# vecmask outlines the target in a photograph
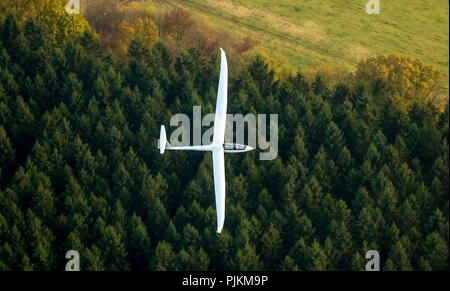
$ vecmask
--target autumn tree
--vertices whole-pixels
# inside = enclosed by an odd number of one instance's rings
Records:
[[[384,83],[396,99],[395,100],[407,106],[411,105],[414,101],[421,102],[433,101],[442,93],[441,84],[441,73],[431,66],[426,64],[420,60],[407,57],[391,55],[386,55],[367,59],[359,63],[355,75],[356,79],[371,82],[375,81]]]

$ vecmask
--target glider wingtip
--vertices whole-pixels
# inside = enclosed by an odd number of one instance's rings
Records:
[[[226,56],[225,52],[220,46],[219,50],[220,48],[221,56]]]
[[[221,233],[223,228],[223,222],[220,222],[222,223],[218,225],[217,228],[217,233]]]

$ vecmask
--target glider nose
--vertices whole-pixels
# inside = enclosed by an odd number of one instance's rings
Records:
[[[254,148],[250,146],[247,146],[246,149],[247,151],[251,151],[255,149]]]

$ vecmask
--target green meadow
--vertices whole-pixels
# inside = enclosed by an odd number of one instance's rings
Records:
[[[204,16],[219,28],[239,36],[249,35],[255,38],[274,55],[288,60],[294,67],[303,71],[318,69],[325,66],[336,66],[351,69],[362,59],[379,54],[394,54],[407,55],[421,59],[427,63],[433,65],[443,73],[444,81],[448,81],[449,69],[449,0],[435,0],[429,1],[409,0],[381,1],[380,15],[368,15],[365,10],[366,0],[304,0],[300,1],[288,0],[254,0],[250,1],[238,0],[187,0],[157,1],[163,5],[174,5],[186,8],[198,15]]]

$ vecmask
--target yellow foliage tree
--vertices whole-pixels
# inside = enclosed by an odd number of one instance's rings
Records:
[[[90,29],[89,25],[85,19],[80,15],[77,14],[67,15],[65,7],[69,0],[0,0],[0,17],[12,13],[21,22],[28,20],[34,21],[42,26],[45,33],[49,35],[52,40],[55,44],[68,37],[75,37],[81,35],[85,30]]]
[[[254,58],[258,55],[262,57],[265,61],[274,71],[275,75],[275,79],[282,79],[287,77],[291,75],[296,75],[296,70],[288,61],[286,57],[279,54],[275,54],[271,52],[262,46],[258,45],[246,51],[241,54],[242,63],[244,67],[251,63]]]
[[[119,32],[119,43],[118,50],[119,54],[123,56],[126,55],[129,43],[135,38],[140,38],[143,42],[146,47],[152,47],[158,40],[158,30],[156,26],[153,21],[149,18],[137,18],[132,24],[126,20],[122,21],[118,28]]]
[[[425,102],[431,101],[435,102],[443,96],[444,91],[442,85],[441,73],[435,69],[430,65],[425,65],[422,61],[408,57],[397,56],[393,55],[387,55],[367,59],[358,64],[355,74],[356,80],[361,80],[371,82],[377,79],[384,80],[388,88],[393,94],[397,101],[408,106],[414,101]]]

